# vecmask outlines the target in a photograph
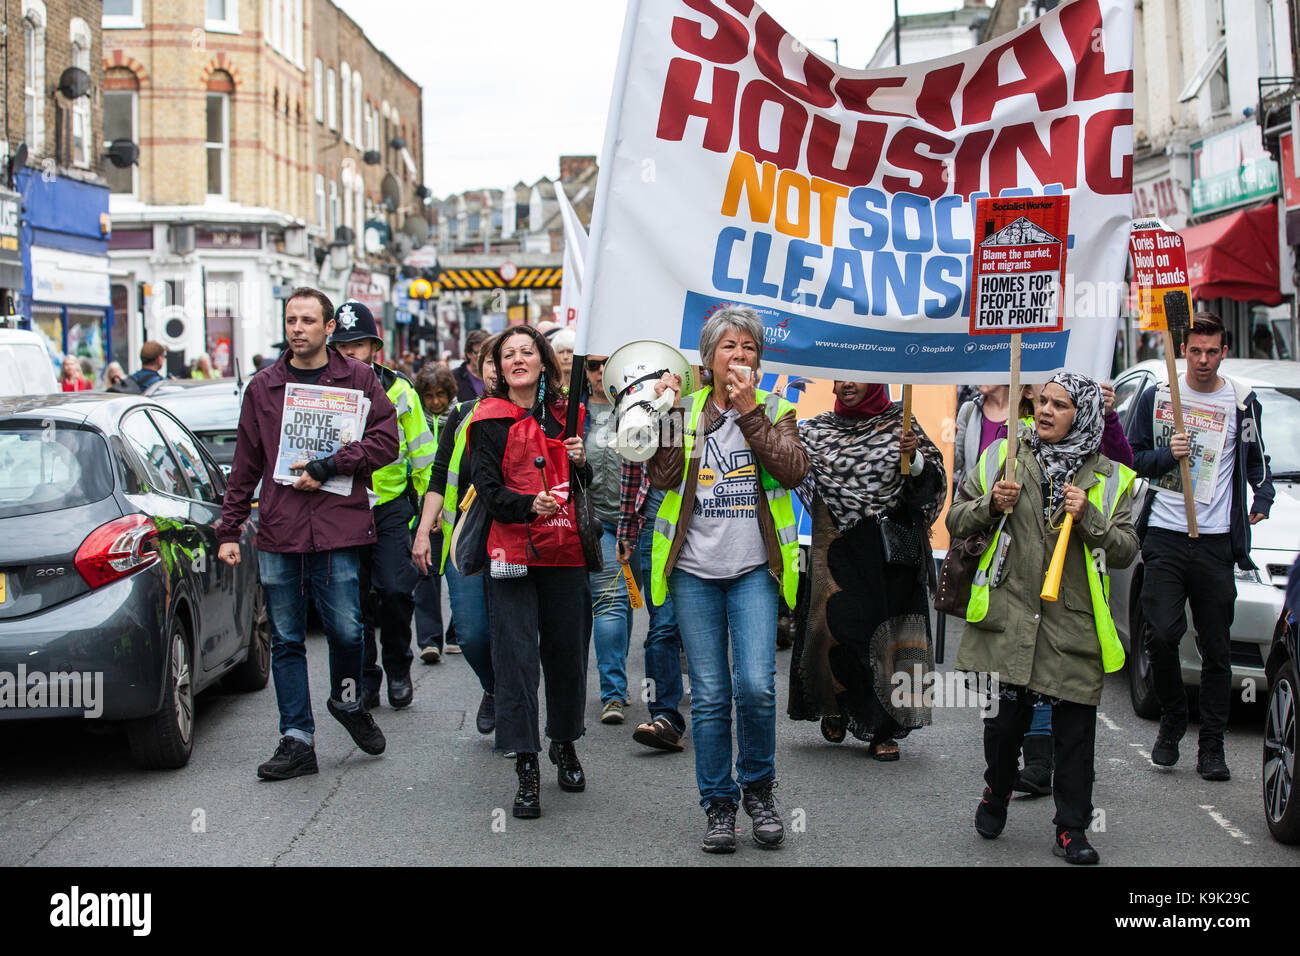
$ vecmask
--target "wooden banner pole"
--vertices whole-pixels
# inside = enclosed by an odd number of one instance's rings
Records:
[[[1015,481],[1015,464],[1018,451],[1018,435],[1019,419],[1018,415],[1021,387],[1020,383],[1021,365],[1021,333],[1012,333],[1010,341],[1010,381],[1008,397],[1006,479],[1010,481]]]
[[[1185,426],[1182,409],[1180,390],[1176,367],[1173,338],[1171,332],[1166,328],[1163,332],[1163,341],[1167,367],[1173,413],[1175,420],[1175,434],[1185,434]],[[1189,458],[1185,457],[1179,460],[1179,465],[1189,537],[1197,538],[1198,534]]]
[[[905,436],[912,431],[913,415],[912,411],[913,397],[913,386],[906,383],[903,387],[902,404],[902,431]],[[904,457],[900,455],[900,470],[902,475],[906,476],[910,475],[910,457]]]

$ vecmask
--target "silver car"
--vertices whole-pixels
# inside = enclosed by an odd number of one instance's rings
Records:
[[[1263,700],[1267,685],[1264,666],[1282,605],[1287,574],[1300,548],[1300,362],[1229,359],[1224,361],[1220,373],[1253,388],[1261,404],[1264,448],[1269,457],[1276,497],[1268,519],[1251,527],[1251,557],[1258,570],[1236,569],[1237,598],[1230,645],[1233,686],[1254,691],[1255,699]],[[1144,631],[1140,597],[1143,570],[1140,556],[1132,567],[1112,573],[1110,604],[1120,637],[1127,651],[1130,692],[1135,713],[1151,719],[1161,716],[1143,640],[1133,640]],[[1127,430],[1139,396],[1148,386],[1168,381],[1166,361],[1150,360],[1127,369],[1115,379],[1116,409]],[[1184,681],[1189,687],[1199,687],[1201,660],[1189,612],[1187,634],[1179,650]],[[1134,488],[1133,511],[1135,521],[1148,493],[1146,481],[1139,479]],[[1185,361],[1177,362],[1179,375],[1185,373]]]

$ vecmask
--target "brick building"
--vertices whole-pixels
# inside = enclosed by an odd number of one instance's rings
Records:
[[[17,223],[18,201],[22,204],[21,223],[0,244],[0,264],[16,244],[23,275],[14,278],[0,265],[0,287],[10,293],[9,306],[22,317],[19,323],[44,333],[53,356],[69,352],[87,357],[98,370],[111,355],[114,326],[109,297],[107,239],[110,229],[107,188],[99,173],[102,161],[100,96],[102,80],[99,0],[16,0],[5,5],[7,38],[4,107],[4,157],[6,164],[25,145],[26,162],[4,181],[22,197],[6,194],[3,221]]]

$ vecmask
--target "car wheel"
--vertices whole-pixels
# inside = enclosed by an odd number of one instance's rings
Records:
[[[180,768],[187,763],[192,752],[194,719],[194,692],[190,654],[185,630],[178,621],[173,621],[169,642],[168,666],[165,672],[166,685],[162,708],[152,716],[130,721],[126,725],[129,745],[133,757],[140,766],[150,769]]]
[[[1300,843],[1300,800],[1294,792],[1297,693],[1300,683],[1294,663],[1287,661],[1270,688],[1263,749],[1263,797],[1267,822],[1273,837],[1282,843],[1293,844]]]
[[[1161,715],[1161,709],[1155,690],[1151,662],[1145,644],[1146,625],[1139,598],[1135,596],[1130,612],[1130,646],[1126,665],[1132,706],[1137,716],[1147,719],[1158,719]],[[1140,588],[1136,593],[1140,595]]]
[[[271,667],[271,633],[262,586],[258,583],[255,588],[247,659],[224,677],[223,684],[231,690],[246,692],[261,690],[267,685]]]

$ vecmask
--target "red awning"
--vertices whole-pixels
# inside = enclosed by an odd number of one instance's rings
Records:
[[[1276,305],[1282,301],[1279,285],[1278,213],[1275,202],[1263,206],[1231,213],[1202,224],[1181,230],[1186,248],[1192,298],[1209,300],[1223,297],[1245,302],[1258,301],[1268,305]]]

